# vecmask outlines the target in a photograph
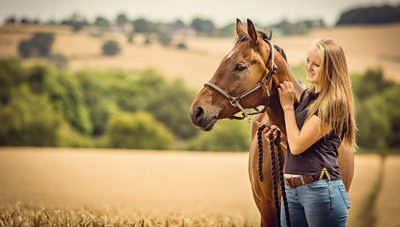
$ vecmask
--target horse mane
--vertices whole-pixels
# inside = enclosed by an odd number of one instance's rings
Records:
[[[272,34],[273,34],[271,29],[270,29],[268,34],[262,31],[257,31],[259,35],[260,35],[263,40],[269,40],[269,42],[272,38]],[[280,53],[286,62],[287,62],[287,57],[285,53],[284,49],[279,46],[275,44],[274,43],[274,48]],[[241,42],[249,40],[248,34],[240,34],[236,41],[236,44]]]

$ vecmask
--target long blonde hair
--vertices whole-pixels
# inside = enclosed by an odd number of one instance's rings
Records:
[[[313,42],[313,44],[318,50],[321,58],[320,73],[316,82],[320,87],[319,97],[310,105],[308,114],[306,120],[308,119],[316,113],[323,123],[328,125],[329,129],[329,133],[333,131],[342,139],[345,145],[351,148],[355,151],[356,146],[356,133],[357,129],[355,119],[354,102],[350,77],[348,71],[345,55],[342,47],[330,39],[321,39]],[[310,90],[315,92],[315,86],[311,85]]]

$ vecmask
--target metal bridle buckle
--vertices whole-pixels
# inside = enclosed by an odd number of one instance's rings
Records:
[[[229,100],[231,104],[231,105],[236,107],[237,105],[238,102],[239,104],[239,99],[237,97],[233,97]]]

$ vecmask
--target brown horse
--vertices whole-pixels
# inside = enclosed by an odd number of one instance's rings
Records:
[[[284,118],[277,90],[278,85],[284,81],[291,81],[295,87],[297,100],[304,89],[293,76],[284,56],[283,50],[276,46],[272,45],[270,38],[264,34],[257,32],[251,20],[247,20],[247,33],[237,18],[236,27],[236,32],[238,36],[238,40],[230,53],[223,58],[213,77],[205,85],[193,101],[190,112],[193,124],[207,131],[211,130],[218,119],[230,118],[240,111],[246,116],[245,108],[254,108],[261,105],[265,105],[265,111],[257,115],[252,119],[271,125],[277,125],[286,135]],[[270,151],[268,144],[264,143],[263,170],[264,179],[261,183],[258,178],[258,167],[257,140],[255,136],[257,124],[252,124],[252,141],[249,154],[249,175],[254,198],[261,215],[261,226],[275,226],[275,220],[272,187]],[[352,180],[354,168],[354,158],[353,153],[341,147],[339,149],[339,164],[343,180],[348,191]],[[286,143],[284,135],[281,143],[283,153],[286,152]]]

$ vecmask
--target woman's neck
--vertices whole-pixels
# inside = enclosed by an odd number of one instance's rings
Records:
[[[315,93],[319,93],[320,91],[320,86],[316,85],[314,85],[314,89]]]

